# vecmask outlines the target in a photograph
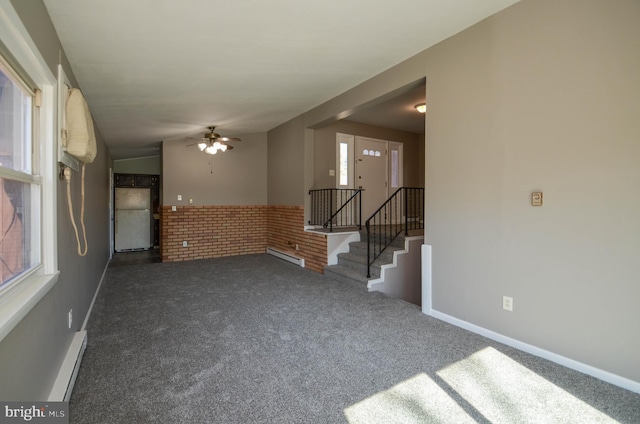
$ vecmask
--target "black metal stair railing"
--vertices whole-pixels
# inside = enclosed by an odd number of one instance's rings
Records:
[[[341,189],[331,188],[329,189],[318,189],[309,191],[311,198],[311,214],[309,222],[310,225],[321,225],[325,228],[329,228],[330,233],[336,227],[347,227],[356,226],[362,230],[361,219],[361,205],[362,189]]]
[[[371,278],[370,268],[373,263],[396,238],[400,233],[404,232],[406,236],[410,230],[417,230],[424,229],[424,188],[401,187],[382,205],[377,209],[365,223],[367,235],[367,278]]]

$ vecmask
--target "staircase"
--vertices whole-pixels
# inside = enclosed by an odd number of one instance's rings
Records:
[[[366,289],[368,281],[379,278],[382,265],[393,263],[393,256],[395,251],[404,250],[405,244],[405,238],[402,233],[392,242],[374,262],[371,267],[371,278],[367,278],[367,236],[366,229],[360,232],[360,241],[349,243],[349,252],[338,254],[338,264],[334,265],[328,265],[324,267],[324,274],[330,277],[346,283],[350,283]]]

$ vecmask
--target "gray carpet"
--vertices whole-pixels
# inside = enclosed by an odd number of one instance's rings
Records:
[[[536,422],[640,422],[640,396],[571,370],[499,344],[422,314],[418,306],[336,281],[264,254],[208,260],[109,267],[88,326],[89,342],[70,404],[70,423],[285,423]]]

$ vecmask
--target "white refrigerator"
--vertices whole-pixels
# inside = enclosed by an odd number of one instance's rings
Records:
[[[115,188],[115,250],[118,252],[132,250],[148,249],[152,247],[151,234],[151,219],[152,215],[151,206],[151,192],[149,188]]]

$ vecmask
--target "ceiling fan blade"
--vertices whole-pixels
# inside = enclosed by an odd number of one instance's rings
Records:
[[[216,139],[223,142],[236,141],[241,141],[241,139],[233,137],[219,137]]]
[[[226,144],[223,145],[225,145],[227,150],[233,149],[234,147],[230,145]]]

